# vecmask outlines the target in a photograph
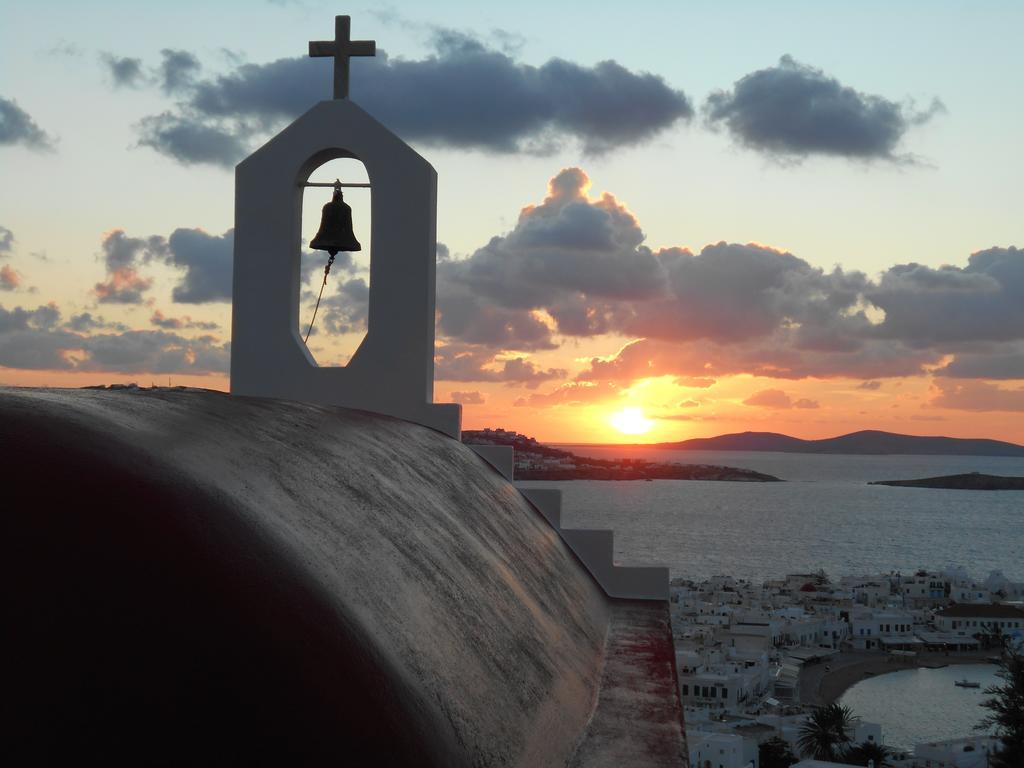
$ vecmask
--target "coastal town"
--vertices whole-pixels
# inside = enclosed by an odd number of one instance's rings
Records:
[[[487,428],[480,430],[463,430],[462,441],[468,444],[510,446],[514,448],[514,476],[516,480],[539,480],[554,481],[577,480],[690,480],[752,482],[781,482],[777,477],[747,469],[714,465],[686,464],[675,462],[654,462],[637,458],[604,459],[579,455],[539,443],[532,437],[499,428]]]
[[[801,757],[800,740],[815,712],[837,701],[848,688],[863,679],[896,670],[991,662],[1005,638],[1019,643],[1024,637],[1024,582],[1013,582],[997,571],[978,582],[962,568],[950,567],[940,570],[831,578],[823,572],[793,574],[759,583],[720,576],[697,582],[674,578],[670,602],[680,694],[683,702],[691,764],[695,768],[759,768],[766,749],[789,750],[794,758]],[[847,745],[866,754],[885,754],[885,764],[898,768],[983,768],[998,740],[969,732],[951,740],[893,748],[886,745],[886,724],[852,719],[846,726]],[[795,765],[815,768],[852,763],[805,759]]]

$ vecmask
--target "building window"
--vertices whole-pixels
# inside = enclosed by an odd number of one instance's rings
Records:
[[[724,687],[723,686],[721,693],[721,697],[724,699],[728,698],[728,689]]]
[[[687,697],[688,693],[688,684],[683,684],[682,687],[682,695]]]

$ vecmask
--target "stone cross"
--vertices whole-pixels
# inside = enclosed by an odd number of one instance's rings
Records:
[[[350,17],[346,15],[335,16],[335,41],[309,41],[309,57],[334,57],[334,99],[347,99],[349,94],[349,59],[353,56],[375,56],[375,41],[350,41]]]

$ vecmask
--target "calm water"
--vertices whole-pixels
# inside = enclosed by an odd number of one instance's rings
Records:
[[[992,474],[1024,476],[1024,458],[944,456],[861,456],[809,455],[760,452],[699,452],[652,449],[563,446],[575,453],[603,458],[642,457],[650,460],[741,467],[768,473],[789,481],[784,483],[744,483],[692,481],[580,481],[530,484],[564,489],[563,525],[615,529],[616,558],[624,563],[667,564],[675,576],[698,578],[719,574],[756,579],[821,568],[833,575],[872,573],[961,564],[978,578],[997,568],[1015,580],[1024,580],[1024,492],[986,492],[868,486],[869,480],[918,478],[975,471]]]
[[[937,669],[904,670],[866,679],[849,689],[839,700],[866,721],[883,724],[883,740],[885,744],[910,751],[916,743],[964,737],[978,734],[972,729],[988,711],[978,706],[985,697],[984,688],[997,682],[994,665],[958,665]],[[982,683],[979,689],[958,688],[953,683],[961,678]]]

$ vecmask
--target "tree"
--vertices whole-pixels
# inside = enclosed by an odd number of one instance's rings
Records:
[[[888,747],[873,741],[865,741],[848,749],[843,756],[843,760],[852,765],[868,766],[870,761],[873,761],[875,768],[889,768],[891,764],[888,759],[892,754],[892,750]]]
[[[999,751],[991,756],[990,768],[1018,768],[1024,764],[1024,654],[1020,646],[1006,642],[1004,646],[996,674],[1003,682],[984,689],[988,697],[980,705],[990,711],[975,728],[992,733],[1000,739]]]
[[[835,761],[840,751],[851,740],[846,732],[852,726],[853,714],[849,707],[831,703],[817,709],[800,729],[798,744],[803,754],[809,755],[815,759],[827,761]]]
[[[799,762],[799,758],[792,753],[789,743],[777,736],[759,745],[758,765],[762,768],[788,768],[795,763]]]

